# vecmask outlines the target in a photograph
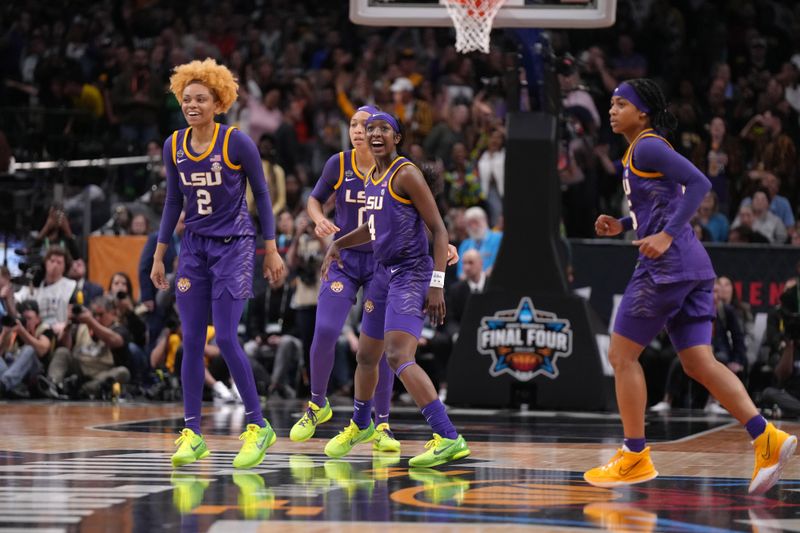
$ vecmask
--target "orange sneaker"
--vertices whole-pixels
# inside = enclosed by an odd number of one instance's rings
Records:
[[[768,423],[764,432],[752,442],[755,453],[755,465],[749,489],[749,494],[762,494],[768,491],[779,479],[783,469],[794,454],[797,444],[797,437],[776,428],[772,423]]]
[[[585,472],[584,477],[585,481],[594,486],[607,488],[640,483],[651,480],[658,476],[650,456],[650,447],[646,447],[643,451],[637,453],[629,451],[624,447],[617,450],[617,452],[608,463]]]

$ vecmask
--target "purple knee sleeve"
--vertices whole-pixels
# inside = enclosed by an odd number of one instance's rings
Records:
[[[400,374],[409,366],[416,364],[416,362],[414,361],[409,361],[405,363],[404,363],[398,367],[395,371],[395,375],[399,378]]]

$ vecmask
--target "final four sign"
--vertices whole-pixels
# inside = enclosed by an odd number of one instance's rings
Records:
[[[479,352],[492,357],[493,363],[489,371],[491,376],[496,377],[506,373],[521,381],[528,381],[541,374],[552,379],[558,377],[557,358],[570,356],[572,349],[572,331],[568,320],[559,318],[553,313],[535,309],[530,298],[523,296],[517,309],[497,311],[494,316],[482,317],[477,339]]]

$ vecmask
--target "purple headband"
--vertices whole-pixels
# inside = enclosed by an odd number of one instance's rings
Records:
[[[618,96],[624,98],[634,105],[639,111],[649,114],[651,110],[642,100],[631,85],[626,82],[622,82],[614,91],[613,96]]]
[[[370,115],[372,115],[379,112],[379,110],[377,107],[370,105],[365,105],[360,107],[355,111],[358,112],[366,112]]]
[[[385,121],[391,125],[395,133],[400,133],[400,129],[399,124],[395,118],[391,115],[383,111],[379,111],[379,112],[372,114],[366,121],[365,125],[368,125],[373,122],[379,120]]]

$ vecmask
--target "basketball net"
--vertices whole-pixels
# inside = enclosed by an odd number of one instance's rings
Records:
[[[490,50],[489,46],[492,23],[501,6],[505,3],[505,0],[442,0],[454,24],[456,31],[456,50],[461,53],[467,53],[473,51],[479,51],[488,54]]]

